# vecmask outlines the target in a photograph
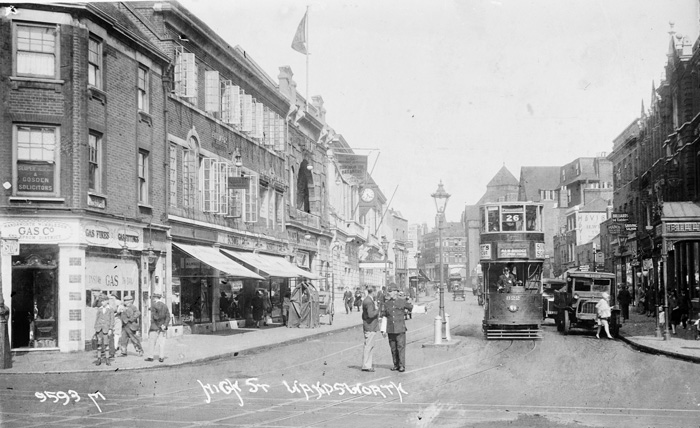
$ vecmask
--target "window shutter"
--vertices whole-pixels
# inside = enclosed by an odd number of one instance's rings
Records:
[[[177,147],[173,145],[170,145],[169,180],[169,192],[170,198],[169,205],[173,207],[178,206],[178,185],[181,185],[181,180],[177,179],[182,177],[178,176],[177,169],[178,165],[177,160]]]
[[[220,113],[221,100],[220,77],[218,71],[208,70],[205,73],[205,110],[209,113]]]
[[[244,93],[241,97],[241,101],[242,121],[241,130],[245,132],[253,132],[253,105],[252,96]]]
[[[275,141],[275,150],[279,152],[284,152],[285,148],[286,123],[286,121],[282,118],[277,116],[277,137]]]
[[[214,173],[214,159],[206,158],[202,160],[203,183],[203,204],[204,202],[203,211],[206,212],[210,212],[214,211],[213,206],[213,200],[215,199],[214,190],[214,184],[215,180]]]
[[[225,122],[237,127],[241,127],[241,104],[240,89],[238,86],[232,85],[230,81],[226,81],[224,84],[224,96],[222,102],[222,117]]]
[[[219,162],[219,185],[217,190],[217,195],[219,199],[219,207],[218,212],[225,215],[229,212],[229,208],[228,185],[227,181],[229,174],[229,165],[225,162]]]
[[[265,188],[261,188],[259,189],[260,201],[260,209],[259,216],[266,219],[268,218],[268,192]]]
[[[185,67],[185,85],[184,92],[183,96],[189,98],[195,98],[197,95],[197,71],[195,57],[194,53],[183,53],[183,60]]]
[[[254,103],[254,112],[255,116],[254,123],[254,132],[253,137],[262,140],[264,136],[264,128],[265,118],[264,105],[261,103]]]
[[[257,223],[258,219],[258,177],[255,175],[248,176],[249,180],[249,187],[245,193],[245,214],[244,221],[248,223]]]

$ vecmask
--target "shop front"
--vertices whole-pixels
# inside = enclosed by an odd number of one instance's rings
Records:
[[[237,294],[238,305],[240,310],[238,315],[250,324],[250,313],[248,309],[251,303],[255,292],[260,288],[269,297],[272,307],[272,320],[278,322],[282,322],[282,306],[285,295],[292,292],[300,280],[319,279],[320,277],[287,261],[284,257],[255,252],[239,251],[222,249],[222,252],[234,260],[255,271],[266,279],[261,282],[247,284]]]
[[[12,284],[3,288],[3,297],[10,307],[9,337],[12,351],[59,350],[65,352],[85,350],[93,334],[97,298],[100,293],[112,294],[119,300],[127,295],[140,296],[141,310],[145,312],[143,302],[153,281],[158,282],[164,275],[163,250],[156,250],[154,260],[149,260],[144,250],[143,231],[138,225],[128,225],[124,222],[112,222],[73,217],[40,217],[33,219],[10,218],[0,219],[0,234],[18,239],[18,250],[16,254],[1,256],[3,284]],[[162,244],[154,240],[155,248],[162,248]]]
[[[171,294],[171,309],[173,317],[173,324],[177,326],[183,326],[183,333],[209,333],[217,330],[217,325],[222,319],[220,309],[220,292],[231,287],[243,288],[245,281],[264,280],[261,276],[230,259],[221,253],[217,247],[179,242],[173,242]]]
[[[691,317],[697,319],[700,308],[700,206],[691,202],[666,202],[663,207],[663,215],[661,223],[656,229],[656,236],[661,236],[661,285],[666,284],[664,289],[668,293],[675,293],[680,297],[684,294],[690,299],[693,310]]]

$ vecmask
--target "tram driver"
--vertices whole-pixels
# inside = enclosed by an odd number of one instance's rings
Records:
[[[514,275],[510,271],[509,267],[504,267],[503,274],[499,278],[498,283],[498,291],[501,293],[511,293],[512,286],[516,285],[516,279]]]

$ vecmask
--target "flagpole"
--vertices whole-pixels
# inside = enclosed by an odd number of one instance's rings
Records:
[[[310,53],[309,32],[309,10],[311,6],[307,5],[306,18],[305,34],[306,42],[306,98],[305,96],[306,101],[305,106],[308,113],[308,109],[309,99],[308,97],[309,93],[309,57]]]

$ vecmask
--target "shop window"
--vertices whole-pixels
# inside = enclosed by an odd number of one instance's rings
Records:
[[[15,58],[15,75],[18,76],[42,78],[59,79],[58,54],[58,47],[57,38],[58,32],[56,26],[45,26],[33,24],[15,24],[14,28],[15,42],[14,48]]]
[[[176,249],[173,253],[172,305],[171,310],[175,324],[192,323],[202,323],[211,322],[213,298],[212,294],[214,281],[220,281],[219,277],[214,275],[215,271],[208,265]]]
[[[14,125],[14,135],[16,159],[16,164],[14,169],[15,195],[44,197],[49,196],[59,196],[59,189],[59,150],[60,132],[58,127],[39,125]]]

